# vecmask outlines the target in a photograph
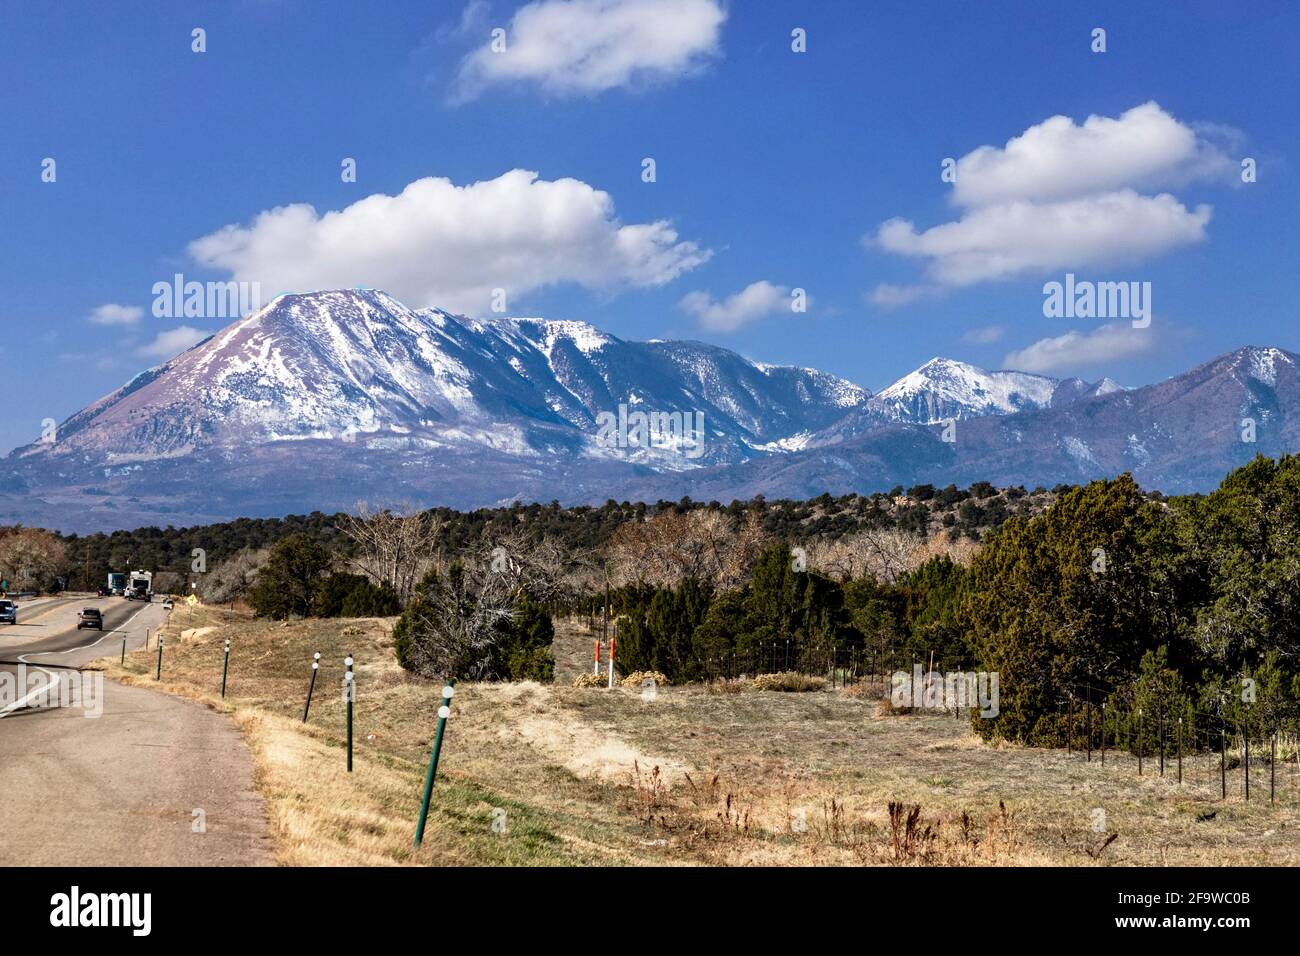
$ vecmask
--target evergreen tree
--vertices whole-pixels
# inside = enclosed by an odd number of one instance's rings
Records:
[[[554,660],[552,652],[554,629],[551,619],[541,606],[524,596],[517,605],[513,619],[502,628],[502,636],[497,646],[496,675],[504,679],[549,682],[554,676]]]
[[[969,590],[960,612],[982,669],[999,674],[1000,712],[995,718],[975,720],[980,734],[1038,744],[1064,744],[1064,710],[1071,695],[1081,698],[1087,686],[1097,687],[1098,698],[1134,677],[1145,652],[1160,645],[1177,643],[1185,634],[1173,575],[1168,574],[1171,520],[1160,505],[1146,501],[1128,474],[1112,481],[1098,481],[1063,494],[1053,508],[1032,519],[1012,518],[974,559]]]
[[[1195,630],[1196,643],[1222,673],[1234,673],[1258,664],[1270,650],[1276,650],[1284,661],[1300,662],[1300,522],[1300,456],[1286,456],[1276,462],[1261,456],[1227,476],[1218,490],[1202,499],[1187,499],[1177,504],[1192,572],[1200,575],[1208,594],[1202,592]]]
[[[282,619],[292,615],[307,616],[312,612],[313,604],[322,585],[322,578],[331,561],[331,555],[325,547],[304,534],[295,534],[278,542],[272,550],[266,564],[260,571],[250,594],[250,602],[258,616]]]

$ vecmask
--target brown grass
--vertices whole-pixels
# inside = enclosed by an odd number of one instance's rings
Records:
[[[258,788],[267,798],[279,861],[286,864],[514,864],[1001,865],[1300,864],[1300,790],[1292,768],[1279,769],[1279,802],[1268,805],[1266,782],[1246,805],[1235,779],[1227,802],[1218,799],[1218,762],[1189,758],[1183,785],[1149,772],[1139,779],[1132,760],[1110,753],[1106,765],[1062,752],[983,744],[965,718],[879,708],[875,698],[842,692],[759,693],[747,681],[703,686],[599,689],[530,683],[457,685],[424,847],[411,847],[442,683],[412,677],[393,662],[389,620],[260,623],[239,612],[178,609],[164,652],[162,689],[200,700],[233,716],[255,754]],[[356,658],[355,771],[345,773],[342,659],[349,651]],[[105,663],[111,677],[154,687],[155,648]],[[308,725],[300,721],[313,650],[324,655]],[[233,641],[228,697],[219,698],[222,640]],[[504,811],[505,833],[492,829]]]
[[[826,686],[826,679],[818,676],[811,676],[792,671],[785,672],[761,674],[753,679],[753,687],[758,690],[799,693],[823,691]]]

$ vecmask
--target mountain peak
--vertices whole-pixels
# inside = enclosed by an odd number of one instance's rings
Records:
[[[508,320],[517,327],[549,356],[554,348],[561,343],[567,343],[583,354],[588,356],[619,340],[588,323],[576,320],[551,320],[539,318],[517,318]]]
[[[1276,384],[1279,367],[1283,365],[1293,367],[1297,365],[1296,356],[1279,348],[1269,347],[1247,346],[1232,353],[1235,366],[1242,369],[1248,377],[1267,385],[1272,386]]]
[[[965,418],[994,414],[1005,414],[1029,408],[1045,407],[1050,404],[1058,380],[1029,373],[1010,371],[987,371],[970,364],[943,357],[935,357],[877,394],[871,401],[873,407],[888,419],[929,424],[952,418]]]
[[[700,343],[629,343],[581,321],[534,318],[471,319],[434,308],[411,310],[383,290],[355,288],[284,294],[72,416],[58,428],[59,442],[20,448],[20,458],[132,467],[217,452],[228,459],[249,461],[274,454],[317,453],[322,442],[331,443],[323,454],[394,450],[422,455],[500,452],[535,461],[544,456],[649,459],[670,469],[745,459],[763,446],[824,428],[866,397],[856,386],[821,372],[790,369],[764,371],[732,351]],[[620,446],[612,453],[600,442],[595,424],[602,413],[616,413],[623,403],[657,413],[705,416],[711,437],[699,461],[675,455],[659,463],[659,449]]]

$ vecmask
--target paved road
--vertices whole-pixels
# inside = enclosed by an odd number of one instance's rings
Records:
[[[71,598],[20,606],[17,626],[0,626],[0,666],[12,676],[27,664],[26,688],[40,690],[55,675],[78,679],[88,692],[81,706],[37,707],[45,693],[0,715],[0,865],[252,865],[272,863],[263,802],[252,788],[253,761],[231,720],[193,702],[146,689],[103,682],[101,697],[77,670],[100,656],[120,654],[123,638],[129,650],[144,646],[147,629],[155,633],[167,616],[159,603],[145,604],[114,598]],[[82,606],[102,608],[106,631],[76,630],[76,615]],[[0,700],[0,711],[16,700]]]

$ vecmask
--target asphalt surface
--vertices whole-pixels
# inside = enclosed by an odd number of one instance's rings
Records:
[[[272,863],[264,803],[252,787],[253,760],[230,719],[196,703],[151,690],[103,681],[98,672],[77,670],[104,656],[119,656],[124,639],[129,652],[151,641],[168,614],[160,604],[90,597],[19,604],[17,625],[0,625],[0,668],[19,689],[0,701],[0,865],[158,866],[259,865]],[[60,677],[84,692],[81,700],[64,692],[60,706],[46,706],[50,682]],[[77,629],[77,612],[83,607],[100,607],[105,630]]]

